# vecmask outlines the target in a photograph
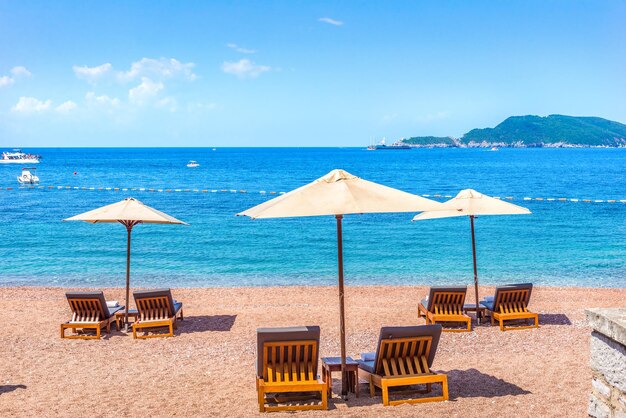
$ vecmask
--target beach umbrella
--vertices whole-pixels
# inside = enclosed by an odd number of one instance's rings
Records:
[[[94,224],[99,223],[120,223],[126,227],[127,231],[126,295],[125,310],[125,323],[126,331],[128,328],[129,294],[130,272],[131,233],[134,226],[142,223],[161,224],[176,224],[189,225],[184,222],[164,213],[145,205],[141,202],[133,198],[127,198],[119,202],[98,208],[63,220],[66,221],[82,221]]]
[[[457,196],[443,203],[441,209],[437,211],[427,211],[415,216],[413,220],[422,220],[464,216],[469,216],[470,220],[472,245],[474,274],[474,278],[476,305],[476,312],[477,320],[480,320],[479,307],[478,283],[474,222],[475,216],[490,215],[512,215],[531,214],[529,209],[503,201],[483,194],[472,189],[465,189],[458,193]]]
[[[407,212],[433,210],[439,209],[440,203],[398,190],[362,179],[339,169],[335,169],[326,175],[306,185],[249,209],[238,214],[240,216],[247,216],[253,219],[322,216],[334,216],[336,220],[338,259],[338,281],[339,293],[342,387],[342,396],[347,397],[345,333],[343,257],[342,244],[342,220],[344,215],[351,214]]]

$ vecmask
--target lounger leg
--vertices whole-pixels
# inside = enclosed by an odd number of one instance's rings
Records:
[[[385,381],[383,379],[382,386],[382,397],[383,405],[385,406],[389,406],[389,399],[388,388]]]
[[[491,323],[492,326],[495,325],[495,322],[493,314],[490,315]]]
[[[170,322],[169,329],[169,335],[167,335],[171,337],[174,336],[173,326],[173,322]]]
[[[259,387],[258,389],[258,393],[259,411],[261,412],[265,412],[265,397],[263,387]]]
[[[538,320],[538,316],[537,314],[534,318],[535,326],[536,327],[538,328],[539,327]]]
[[[327,410],[328,408],[328,393],[325,387],[322,391],[321,389],[322,402],[322,406],[324,410]]]
[[[447,375],[443,375],[442,388],[442,393],[444,400],[445,401],[449,400],[448,389]]]
[[[370,376],[369,380],[370,396],[373,397],[375,396],[375,388],[373,380],[371,376]]]
[[[133,332],[133,339],[137,339],[137,330],[136,328],[138,327],[134,326],[137,324],[133,324],[132,328]]]
[[[184,319],[183,314],[183,309],[181,306],[180,315],[180,320],[182,321]]]
[[[62,323],[61,326],[61,337],[62,339],[65,338],[65,334],[64,331],[65,329]]]
[[[500,318],[499,321],[500,330],[503,331],[505,331],[504,326],[504,322],[502,318]]]
[[[101,326],[99,325],[97,325],[96,330],[96,338],[99,339],[100,339],[101,335]]]

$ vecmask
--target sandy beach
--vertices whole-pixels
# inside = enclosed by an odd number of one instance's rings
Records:
[[[315,325],[321,326],[321,356],[334,356],[339,354],[337,292],[335,287],[223,288],[173,289],[174,297],[184,303],[185,318],[172,338],[133,340],[132,336],[116,331],[100,340],[71,340],[59,338],[59,325],[70,317],[63,288],[30,287],[0,288],[2,332],[0,336],[0,410],[4,416],[237,416],[258,415],[254,379],[256,328],[264,326]],[[626,289],[607,289],[542,287],[534,289],[530,308],[540,314],[540,328],[502,333],[497,327],[480,326],[470,333],[444,333],[432,369],[448,374],[450,402],[382,407],[380,395],[370,399],[365,382],[360,384],[361,398],[351,395],[347,403],[339,398],[340,382],[336,374],[329,411],[300,413],[304,415],[353,416],[492,416],[496,414],[511,416],[585,416],[592,374],[588,366],[590,329],[585,324],[584,308],[625,306]],[[381,325],[422,325],[416,314],[417,302],[428,292],[426,287],[348,287],[346,293],[347,353],[356,358],[361,352],[374,350]],[[103,289],[108,300],[123,300],[123,288]],[[480,294],[489,295],[494,288],[483,287]]]

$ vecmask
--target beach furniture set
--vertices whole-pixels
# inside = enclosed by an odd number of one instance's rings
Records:
[[[453,322],[464,324],[464,328],[445,331],[471,331],[471,319],[465,312],[465,299],[467,287],[460,286],[452,287],[430,287],[429,295],[418,304],[418,316],[425,318],[427,326],[382,327],[375,352],[362,353],[360,359],[347,358],[345,364],[349,389],[358,396],[359,378],[369,383],[370,396],[374,397],[377,387],[381,392],[383,405],[387,406],[405,403],[422,403],[448,400],[448,383],[446,374],[433,372],[432,366],[443,328],[441,323]],[[332,371],[341,371],[341,357],[322,357],[322,376],[318,374],[320,331],[318,325],[281,328],[258,328],[257,333],[256,385],[260,412],[310,409],[327,409],[332,386]],[[99,339],[103,328],[108,333],[113,322],[119,331],[126,316],[125,307],[106,301],[102,291],[66,292],[72,318],[61,325],[61,338]],[[183,304],[174,300],[170,289],[133,291],[137,309],[127,311],[134,320],[132,327],[133,338],[172,337],[178,320],[183,320]],[[490,316],[492,326],[497,320],[502,331],[538,327],[538,315],[527,309],[533,287],[531,283],[497,286],[493,297],[487,297],[479,303]],[[441,395],[391,400],[389,394],[391,388],[419,386],[413,393],[431,394],[433,384],[441,385]],[[534,325],[506,327],[504,321],[531,319]],[[322,402],[288,404],[284,402],[309,400],[312,394],[319,393]],[[166,333],[158,333],[139,335],[138,332],[166,328]],[[78,330],[95,330],[95,334],[78,333]],[[66,329],[72,329],[73,335],[66,335]]]
[[[316,326],[281,328],[261,328],[257,330],[257,375],[256,380],[259,408],[260,412],[318,409],[327,409],[332,383],[329,366],[338,365],[337,358],[321,358],[324,371],[321,380],[318,374],[318,351],[320,335],[320,328]],[[424,326],[392,327],[382,327],[375,352],[363,353],[360,360],[350,360],[350,381],[352,389],[358,393],[358,378],[365,379],[369,384],[370,394],[373,398],[377,387],[381,390],[384,406],[406,403],[418,403],[448,400],[447,375],[434,372],[431,368],[436,352],[442,329],[441,325],[426,325]],[[441,395],[421,398],[405,398],[398,400],[390,400],[389,391],[395,387],[420,385],[424,387],[411,392],[427,394],[431,392],[433,383],[441,386]],[[311,396],[303,393],[319,393],[322,402],[310,403]],[[283,404],[288,401],[301,401],[296,404]]]
[[[426,324],[445,323],[462,323],[466,325],[462,328],[444,328],[445,332],[471,332],[471,318],[467,314],[468,310],[489,315],[493,326],[497,320],[501,331],[535,328],[539,327],[537,314],[527,310],[532,290],[532,283],[524,283],[522,284],[511,284],[496,287],[494,296],[485,298],[481,301],[478,309],[473,305],[464,304],[467,286],[445,287],[441,286],[431,287],[428,296],[421,300],[418,306],[418,317],[424,317]],[[523,320],[521,319],[532,320],[534,324],[524,326],[520,325],[505,327],[505,321]]]
[[[102,291],[76,292],[67,292],[66,296],[72,312],[72,318],[61,325],[61,338],[99,339],[103,328],[110,334],[111,323],[115,323],[118,331],[122,329],[126,314],[135,320],[132,326],[133,338],[140,339],[159,337],[169,337],[174,336],[174,330],[177,326],[177,320],[183,320],[183,304],[173,299],[170,289],[156,289],[157,290],[134,291],[133,295],[137,309],[125,311],[125,306],[118,306],[116,302],[107,302]],[[142,330],[154,330],[166,327],[168,332],[139,335]],[[66,329],[72,329],[73,335],[66,335]],[[95,329],[95,335],[83,331]]]

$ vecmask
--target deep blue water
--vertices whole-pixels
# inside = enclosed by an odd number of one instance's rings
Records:
[[[371,152],[354,148],[239,148],[179,149],[28,149],[45,157],[36,170],[43,186],[242,190],[249,193],[164,192],[18,188],[16,180],[21,166],[0,166],[0,279],[1,285],[120,286],[124,284],[126,232],[122,225],[61,222],[62,219],[131,196],[191,224],[186,226],[139,225],[133,230],[132,284],[138,286],[223,286],[309,284],[336,284],[336,235],[334,217],[257,220],[235,217],[236,213],[274,197],[258,191],[288,191],[324,175],[333,168],[341,168],[366,179],[414,193],[452,195],[466,187],[494,196],[511,196],[534,213],[529,216],[480,217],[476,221],[479,275],[483,285],[525,280],[544,285],[565,285],[626,287],[626,203],[597,203],[521,200],[525,197],[597,199],[626,199],[626,149],[503,149],[498,152],[472,149],[447,149]],[[469,220],[465,218],[410,222],[413,214],[347,215],[344,220],[344,247],[346,284],[434,284],[469,283],[473,280]],[[189,159],[198,160],[202,167],[191,169],[184,167]]]

